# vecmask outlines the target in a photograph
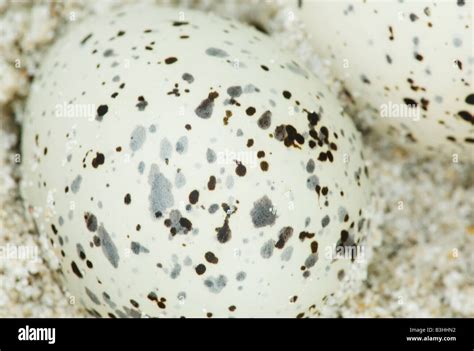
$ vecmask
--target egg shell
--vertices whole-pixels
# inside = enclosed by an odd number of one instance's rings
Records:
[[[360,136],[331,93],[305,68],[262,33],[233,20],[186,9],[132,6],[104,15],[90,17],[73,26],[51,47],[33,84],[23,124],[23,176],[21,187],[26,207],[33,216],[41,235],[47,236],[60,263],[62,284],[95,316],[108,317],[297,317],[319,315],[329,297],[340,292],[359,259],[363,259],[369,224],[366,207],[370,199],[368,170],[364,163]]]
[[[454,155],[459,162],[474,161],[474,80],[473,67],[474,63],[473,36],[473,1],[342,1],[290,1],[290,8],[303,23],[309,39],[321,57],[330,60],[333,73],[344,85],[344,93],[359,110],[369,106],[375,110],[375,119],[369,122],[381,135],[390,136],[401,145],[422,155],[437,155],[451,159]],[[417,107],[411,110],[408,105]]]

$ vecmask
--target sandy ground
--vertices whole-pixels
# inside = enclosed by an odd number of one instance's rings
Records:
[[[373,220],[376,225],[372,237],[373,248],[366,278],[353,296],[338,308],[326,311],[328,316],[439,317],[474,317],[474,166],[453,163],[446,159],[426,159],[408,154],[384,138],[373,134],[365,111],[354,116],[364,136],[374,189],[377,196],[377,207]],[[28,250],[35,260],[0,256],[0,317],[64,317],[85,316],[79,305],[75,306],[54,280],[52,267],[47,265],[49,252],[43,249],[44,238],[39,237],[32,222],[24,213],[18,189],[20,156],[19,144],[22,109],[32,77],[41,61],[42,55],[63,27],[70,22],[72,12],[77,20],[91,11],[100,12],[128,1],[56,1],[50,4],[44,1],[12,1],[0,0],[0,250]],[[256,7],[249,1],[218,1],[148,1],[163,3],[179,2],[184,5],[214,11],[252,23],[261,22],[282,45],[293,51],[336,92],[338,87],[331,78],[323,61],[319,60],[305,39],[304,29],[297,21],[289,21],[281,7],[263,2]]]

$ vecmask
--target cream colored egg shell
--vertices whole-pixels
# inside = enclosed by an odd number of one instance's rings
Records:
[[[290,0],[291,9],[304,24],[310,40],[321,57],[331,60],[331,67],[335,75],[344,83],[345,93],[359,109],[369,105],[377,111],[373,125],[382,135],[391,135],[403,145],[422,154],[436,153],[449,157],[456,153],[460,161],[474,160],[474,75],[473,1],[340,1],[308,0],[302,1]],[[416,109],[408,110],[402,105],[416,105]]]
[[[337,292],[355,261],[351,253],[338,257],[336,247],[348,249],[365,247],[368,224],[366,206],[369,200],[368,170],[364,165],[360,136],[333,96],[304,68],[285,53],[264,34],[232,20],[189,10],[150,7],[128,7],[101,17],[91,17],[67,31],[46,56],[30,96],[23,127],[23,168],[22,193],[27,207],[34,216],[41,235],[47,235],[61,263],[62,281],[76,300],[82,302],[92,315],[106,317],[232,317],[274,316],[289,317],[318,315],[327,298]],[[87,113],[89,105],[94,105],[92,116]]]

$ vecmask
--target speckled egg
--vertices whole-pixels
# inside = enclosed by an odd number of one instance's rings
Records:
[[[94,316],[111,317],[257,317],[317,316],[330,298],[340,292],[363,254],[367,239],[369,190],[368,169],[363,160],[360,137],[349,117],[343,114],[334,97],[301,64],[278,48],[265,34],[230,19],[193,11],[152,7],[128,7],[75,24],[52,47],[34,81],[23,124],[23,178],[21,186],[26,206],[59,260],[62,280],[70,293]]]
[[[448,158],[455,156],[460,161],[474,160],[474,81],[473,1],[393,1],[389,2],[375,1],[335,1],[291,0],[292,11],[304,24],[310,40],[322,58],[331,60],[331,67],[336,76],[344,83],[344,94],[359,108],[364,108],[368,105],[376,110],[373,126],[384,136],[390,135],[410,150],[426,154],[438,154]]]

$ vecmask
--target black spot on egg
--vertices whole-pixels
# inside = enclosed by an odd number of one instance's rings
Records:
[[[254,107],[251,106],[246,109],[246,114],[249,116],[253,116],[255,114],[256,110]]]
[[[199,275],[201,275],[205,273],[206,272],[206,268],[204,264],[198,264],[195,268],[196,273]]]
[[[138,98],[138,102],[135,106],[137,107],[139,111],[144,111],[147,106],[148,106],[148,103],[143,96],[139,96]]]
[[[283,249],[286,243],[291,237],[293,234],[293,228],[289,226],[285,227],[283,227],[280,231],[278,235],[278,240],[275,245],[275,247],[279,249]]]
[[[215,255],[213,252],[207,252],[206,251],[205,256],[206,261],[212,264],[216,264],[220,261],[219,260]]]
[[[228,242],[231,238],[232,237],[232,233],[231,229],[229,225],[229,222],[228,215],[224,221],[224,224],[220,227],[216,228],[217,235],[217,239],[220,243],[224,243]]]
[[[467,111],[459,111],[458,114],[462,119],[469,123],[474,124],[474,115],[473,115]]]
[[[82,279],[83,277],[83,276],[77,265],[74,261],[72,261],[71,266],[71,268],[73,272],[77,277]]]
[[[190,22],[182,21],[174,21],[173,24],[173,26],[177,27],[184,26],[188,25],[189,23]]]
[[[165,63],[168,65],[172,64],[178,61],[179,60],[175,57],[169,57],[165,59]]]
[[[242,177],[245,176],[245,175],[247,171],[246,167],[240,162],[239,161],[235,161],[237,162],[237,166],[235,170],[235,172],[238,176]]]
[[[195,190],[193,190],[189,195],[189,202],[192,204],[196,204],[199,200],[199,191]]]
[[[469,94],[471,95],[466,96],[465,101],[467,104],[474,105],[474,94]]]
[[[103,165],[105,161],[105,157],[104,154],[98,152],[97,151],[96,156],[92,161],[92,165],[94,168],[98,168],[99,166]]]
[[[103,117],[108,111],[108,106],[106,105],[100,105],[97,110],[97,113],[96,120],[101,121],[102,121]]]
[[[86,42],[94,35],[91,33],[89,34],[81,40],[80,44],[82,45],[86,44]]]
[[[417,107],[418,103],[414,100],[410,98],[404,98],[403,101],[404,101],[406,105],[408,105],[412,107]]]

